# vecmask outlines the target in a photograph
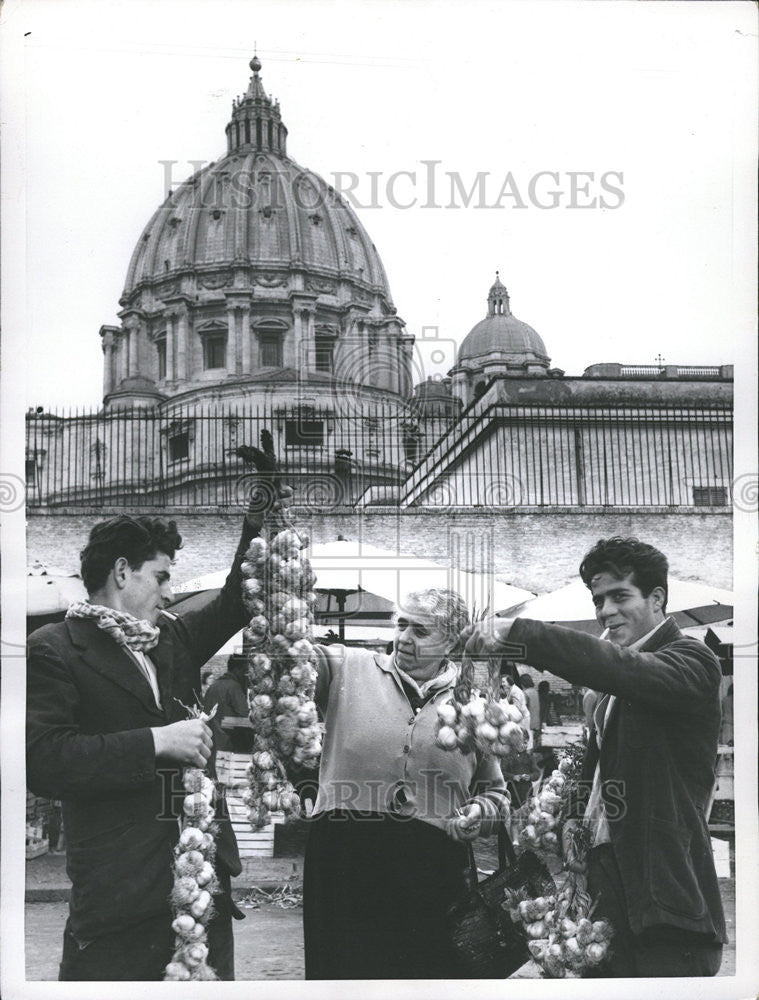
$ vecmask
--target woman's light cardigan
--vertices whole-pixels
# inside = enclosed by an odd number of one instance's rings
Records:
[[[415,713],[406,695],[392,658],[360,649],[333,646],[317,646],[318,679],[315,699],[325,722],[318,794],[313,815],[341,808],[365,813],[392,813],[400,818],[417,819],[444,829],[455,812],[474,800],[481,804],[483,820],[480,835],[489,835],[503,819],[508,818],[509,798],[498,762],[488,754],[444,750],[436,745],[437,707],[452,698],[453,681],[437,693]]]

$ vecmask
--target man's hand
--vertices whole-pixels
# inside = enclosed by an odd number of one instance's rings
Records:
[[[465,642],[465,653],[473,659],[486,659],[493,655],[502,656],[507,654],[508,636],[515,619],[492,616],[480,621],[464,630],[461,637]]]
[[[212,733],[206,723],[199,719],[191,719],[152,729],[156,758],[167,758],[183,765],[204,768],[210,756],[212,747]]]
[[[482,808],[476,801],[466,806],[455,815],[448,820],[446,831],[453,840],[460,841],[470,841],[475,839],[480,833],[482,822]]]

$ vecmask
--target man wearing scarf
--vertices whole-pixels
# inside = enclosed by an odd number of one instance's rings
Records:
[[[174,522],[152,517],[120,516],[94,525],[81,555],[82,577],[90,599],[73,604],[63,622],[44,626],[30,636],[28,650],[27,783],[36,794],[62,800],[67,843],[67,873],[73,882],[59,980],[160,980],[173,952],[174,938],[169,900],[172,883],[172,851],[178,837],[182,798],[181,774],[184,766],[205,767],[211,752],[211,730],[201,719],[187,719],[187,708],[199,700],[201,666],[248,621],[241,599],[240,565],[251,538],[260,531],[262,516],[248,513],[229,575],[221,591],[179,617],[164,612],[171,598],[170,570],[181,539]],[[235,839],[222,801],[217,809],[216,870],[222,893],[215,897],[215,916],[208,926],[209,962],[221,979],[234,979],[231,915],[242,916],[231,901],[230,878],[241,870]]]

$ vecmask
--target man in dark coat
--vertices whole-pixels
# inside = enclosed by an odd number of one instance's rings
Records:
[[[226,730],[221,726],[225,718],[234,717],[248,718],[248,710],[246,678],[247,674],[247,657],[233,653],[228,659],[227,671],[211,683],[203,697],[203,710],[209,716],[214,712],[211,722],[213,737],[214,751],[224,750],[243,753],[250,752],[252,745],[252,733],[250,729]]]
[[[34,793],[62,800],[67,843],[67,871],[73,884],[59,978],[63,980],[159,980],[174,950],[169,897],[172,885],[172,852],[178,836],[183,795],[181,776],[183,766],[205,767],[211,751],[211,730],[201,719],[188,719],[184,706],[195,704],[200,687],[200,667],[249,619],[241,602],[241,562],[250,540],[260,530],[261,518],[248,514],[229,576],[221,592],[179,618],[163,611],[170,600],[169,571],[181,539],[174,523],[155,518],[122,516],[95,525],[82,555],[82,576],[91,599],[71,608],[64,622],[45,626],[30,636],[28,654],[27,783]],[[231,914],[240,915],[230,900],[230,877],[241,871],[235,838],[222,800],[216,808],[221,827],[217,839],[216,868],[223,894],[215,897],[216,915],[209,925],[209,962],[221,978],[234,978]]]
[[[684,635],[666,614],[668,565],[664,554],[634,538],[601,540],[584,558],[579,571],[590,592],[607,640],[527,619],[492,619],[477,628],[466,647],[474,657],[499,651],[601,693],[581,776],[585,802],[576,801],[577,814],[587,825],[591,843],[588,859],[588,888],[599,901],[593,917],[609,919],[614,929],[611,958],[593,973],[601,977],[714,976],[719,970],[726,933],[706,814],[714,781],[720,723],[720,665],[705,645]]]

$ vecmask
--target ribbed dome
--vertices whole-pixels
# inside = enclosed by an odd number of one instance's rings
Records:
[[[261,60],[253,57],[248,91],[234,101],[226,130],[226,154],[171,191],[146,226],[132,255],[119,310],[120,327],[101,327],[104,362],[104,401],[111,406],[155,405],[156,400],[196,397],[281,395],[283,403],[293,403],[292,380],[309,390],[309,406],[332,393],[334,384],[347,383],[374,398],[376,391],[406,397],[410,392],[412,338],[397,315],[379,255],[351,206],[318,175],[298,165],[287,154],[288,133],[278,103],[267,96],[260,78]]]
[[[167,197],[146,226],[131,258],[121,303],[127,306],[138,289],[190,272],[201,280],[222,265],[248,265],[267,282],[265,271],[298,268],[329,279],[340,279],[379,299],[380,311],[393,314],[394,310],[386,276],[379,255],[353,209],[320,177],[296,163],[285,154],[286,129],[282,122],[278,103],[267,97],[258,74],[260,62],[255,58],[250,65],[255,70],[246,95],[233,103],[232,119],[227,127],[228,155],[198,172]]]
[[[236,152],[211,165],[180,186],[153,215],[137,245],[128,270],[123,296],[127,300],[141,286],[191,268],[201,275],[220,265],[247,263],[264,269],[299,267],[310,272],[354,282],[381,296],[388,310],[393,306],[385,272],[376,249],[352,209],[317,175],[297,165],[293,160],[266,152]]]
[[[516,318],[510,311],[508,291],[497,276],[488,294],[488,316],[473,327],[460,346],[457,358],[458,365],[469,362],[469,366],[485,359],[502,360],[515,365],[540,365],[547,368],[550,361],[543,340],[533,328]]]

